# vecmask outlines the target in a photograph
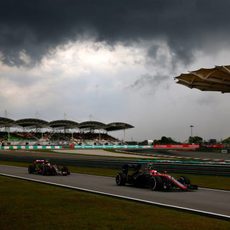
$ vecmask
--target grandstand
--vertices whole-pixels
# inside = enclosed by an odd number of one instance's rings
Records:
[[[0,142],[2,146],[7,145],[68,145],[72,144],[77,145],[103,145],[120,144],[126,140],[119,140],[107,133],[123,129],[124,133],[126,129],[135,128],[131,125],[126,123],[119,122],[115,122],[107,124],[97,121],[85,121],[80,123],[70,120],[54,120],[49,122],[44,120],[33,118],[27,118],[18,120],[14,120],[4,117],[0,117]]]

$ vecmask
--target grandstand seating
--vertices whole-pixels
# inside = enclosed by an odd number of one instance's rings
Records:
[[[89,144],[91,145],[116,144],[120,141],[106,133],[84,132],[64,133],[66,132],[47,132],[43,133],[39,132],[11,132],[10,134],[6,132],[1,132],[0,130],[0,142],[5,144],[3,145],[10,144],[19,145],[19,144],[23,145],[32,144],[36,145],[47,144],[72,144],[70,143],[79,144]]]
[[[129,129],[135,127],[129,124],[121,122],[114,122],[107,124],[97,121],[86,121],[81,123],[70,120],[54,120],[50,122],[41,119],[33,118],[26,118],[17,120],[13,120],[5,117],[0,117],[0,141],[11,145],[16,144],[23,143],[26,145],[36,144],[39,145],[45,143],[52,145],[53,144],[87,144],[87,143],[99,145],[102,144],[116,144],[120,141],[106,133],[108,132]],[[41,132],[45,130],[47,132]]]

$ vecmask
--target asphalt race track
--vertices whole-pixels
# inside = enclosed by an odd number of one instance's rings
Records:
[[[28,174],[27,168],[2,165],[0,165],[0,175],[11,176],[22,179],[31,180],[38,182],[46,183],[85,191],[98,193],[103,195],[107,195],[134,200],[147,203],[181,209],[198,212],[203,214],[210,215],[226,219],[230,219],[230,191],[216,190],[201,188],[199,190],[191,192],[154,192],[148,189],[144,189],[127,186],[117,186],[114,178],[90,175],[72,173],[70,176],[45,176]]]

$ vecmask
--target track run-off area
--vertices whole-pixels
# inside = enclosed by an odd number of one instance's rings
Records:
[[[113,177],[109,177],[72,173],[68,176],[45,176],[29,174],[27,168],[23,167],[0,165],[0,175],[36,182],[48,184],[88,192],[119,198],[132,200],[137,202],[141,202],[149,204],[184,210],[201,214],[230,220],[230,191],[212,189],[200,188],[196,191],[188,192],[181,192],[177,191],[169,192],[159,192],[151,191],[150,189],[136,188],[129,186],[117,186]]]

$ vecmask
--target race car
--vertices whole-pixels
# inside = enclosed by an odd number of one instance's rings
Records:
[[[70,175],[70,173],[69,169],[65,166],[59,166],[55,164],[51,164],[49,161],[42,159],[41,160],[37,159],[39,160],[34,160],[32,164],[28,166],[28,173],[31,174],[49,175],[61,175],[65,176]]]
[[[187,177],[183,176],[179,177],[181,178],[176,179],[170,175],[165,172],[161,173],[154,169],[154,165],[153,163],[141,164],[137,163],[133,163],[131,164],[127,164],[123,165],[122,170],[122,171],[117,174],[115,180],[116,178],[116,184],[120,186],[127,184],[132,185],[138,187],[148,187],[155,191],[162,191],[179,190],[184,191],[195,190],[199,189],[197,185],[192,185]]]

